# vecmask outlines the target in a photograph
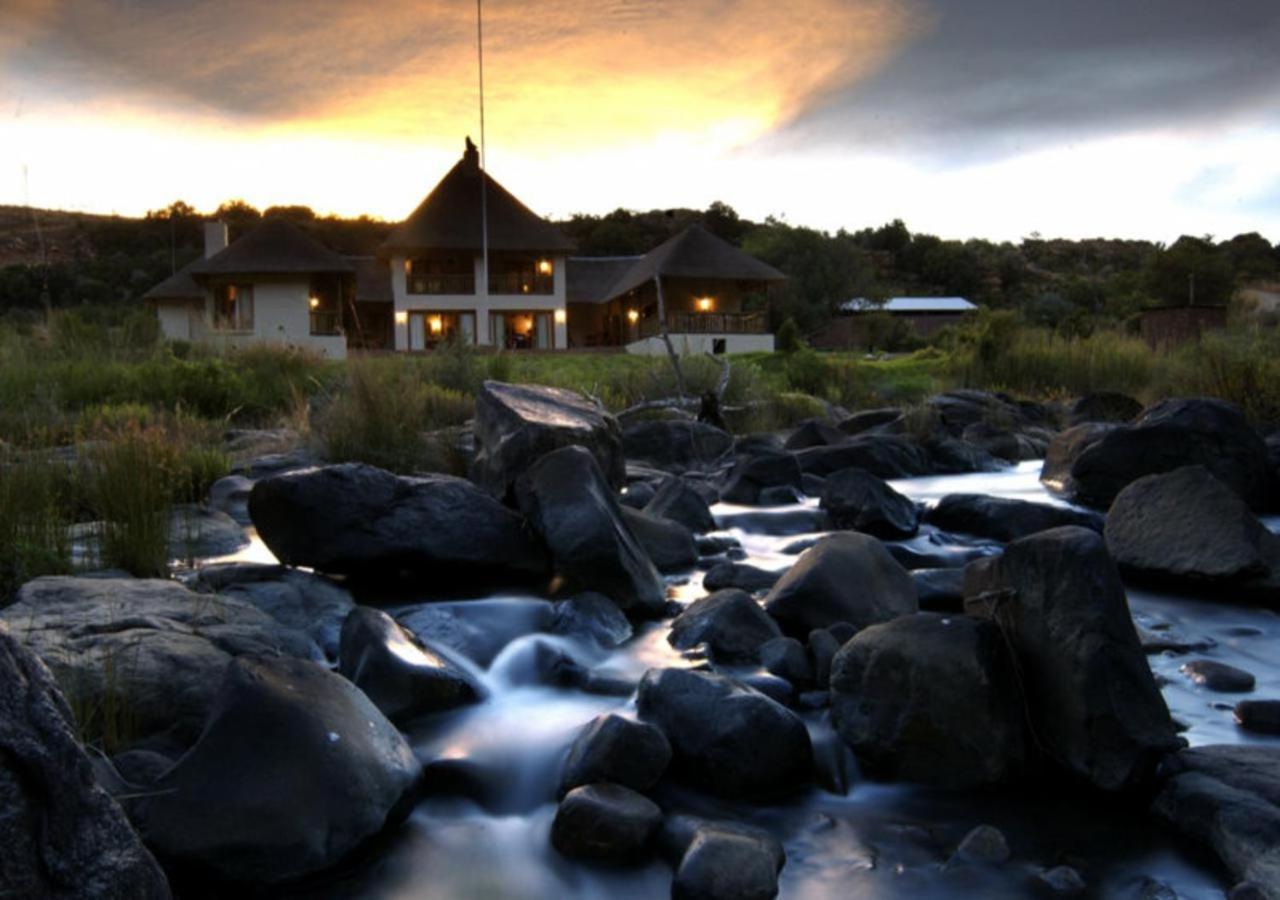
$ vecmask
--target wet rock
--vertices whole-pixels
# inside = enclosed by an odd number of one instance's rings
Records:
[[[697,563],[698,555],[693,533],[685,526],[677,522],[623,506],[621,510],[622,518],[660,573],[667,573],[687,571]]]
[[[1280,700],[1244,700],[1236,704],[1234,711],[1234,719],[1242,729],[1259,734],[1280,735]]]
[[[923,610],[935,612],[954,613],[963,612],[964,592],[964,573],[962,568],[928,568],[912,570],[910,574],[915,584],[919,606]]]
[[[790,485],[781,485],[761,488],[757,497],[756,504],[762,506],[783,506],[801,503],[805,498],[804,492],[800,489]]]
[[[1125,394],[1117,392],[1102,391],[1083,395],[1074,402],[1068,412],[1068,425],[1073,426],[1088,422],[1127,423],[1141,414],[1143,408],[1140,402]]]
[[[799,637],[837,622],[848,622],[859,628],[917,611],[914,582],[877,539],[857,533],[838,533],[823,538],[799,558],[777,583],[766,598],[765,608],[779,623],[785,633]]]
[[[809,419],[800,423],[788,437],[784,444],[785,449],[793,451],[818,446],[828,446],[842,443],[848,440],[848,434],[823,419]]]
[[[724,529],[740,529],[749,534],[755,534],[779,536],[805,534],[828,530],[829,522],[824,511],[808,507],[797,509],[787,509],[779,511],[759,509],[720,515],[720,526]]]
[[[1050,504],[976,494],[951,494],[945,496],[924,514],[926,521],[940,528],[1006,542],[1037,532],[1065,525],[1081,526],[1100,532],[1103,527],[1103,518],[1097,514]]]
[[[455,651],[483,668],[487,668],[502,649],[521,636],[551,630],[556,619],[556,609],[547,601],[529,598],[512,598],[447,602],[429,602],[397,610],[395,614],[398,622],[412,633],[421,642]]]
[[[1179,670],[1193,682],[1212,691],[1228,693],[1248,692],[1254,689],[1255,677],[1247,671],[1216,661],[1204,659],[1190,661],[1182,665]]]
[[[570,748],[561,774],[560,795],[583,785],[599,782],[612,782],[640,792],[648,791],[657,783],[668,767],[672,754],[671,746],[662,731],[652,724],[634,721],[615,714],[598,716],[584,728]]]
[[[623,508],[629,508],[637,510],[643,510],[656,494],[656,489],[651,482],[638,481],[629,483],[619,494],[618,501]]]
[[[863,629],[838,652],[831,670],[832,714],[836,729],[868,770],[882,777],[952,788],[967,788],[1015,781],[1027,768],[1024,721],[1014,668],[1002,635],[995,624],[964,616],[920,613]]]
[[[803,644],[795,638],[780,636],[762,643],[758,650],[758,661],[770,673],[786,680],[794,685],[802,685],[812,682],[814,673]]]
[[[589,638],[604,647],[617,647],[629,640],[633,633],[631,625],[617,605],[604,595],[592,592],[586,592],[556,604],[555,615],[550,630],[556,633]]]
[[[295,449],[258,455],[236,466],[251,481],[312,467],[320,463],[315,454],[305,449]]]
[[[713,658],[726,661],[754,660],[761,645],[780,635],[778,626],[750,595],[739,589],[726,589],[715,592],[692,603],[673,621],[668,638],[673,647],[686,650],[700,644],[705,644]]]
[[[243,528],[231,517],[225,513],[191,504],[173,506],[170,512],[169,531],[169,551],[172,556],[183,559],[198,559],[231,555],[251,543]]]
[[[999,546],[994,544],[974,543],[968,539],[942,532],[932,531],[909,542],[886,544],[886,548],[895,561],[909,571],[924,569],[961,569],[972,561],[996,555],[1000,552]]]
[[[900,418],[904,411],[897,407],[891,407],[860,411],[840,422],[837,427],[844,433],[851,436],[860,434],[876,427],[890,423]]]
[[[838,638],[827,629],[813,629],[808,636],[808,649],[813,665],[815,683],[821,687],[828,685],[832,666],[835,657],[843,645]]]
[[[727,562],[718,564],[705,573],[702,585],[708,590],[715,591],[727,588],[735,588],[750,592],[769,590],[778,580],[782,573],[762,569],[744,563]]]
[[[136,742],[161,738],[183,748],[199,736],[224,669],[233,657],[249,653],[321,658],[321,652],[304,633],[287,627],[242,599],[197,594],[170,580],[98,579],[56,576],[36,579],[21,587],[14,603],[0,612],[0,619],[18,640],[42,657],[75,707],[91,710],[128,709],[129,731]]]
[[[801,471],[795,456],[787,452],[760,452],[750,456],[741,457],[728,476],[721,496],[722,502],[744,505],[755,505],[761,502],[761,492],[768,488],[789,487],[799,493],[802,489]]]
[[[916,442],[902,436],[882,434],[862,434],[838,446],[816,447],[798,451],[796,457],[803,472],[824,476],[847,468],[859,468],[885,479],[903,478],[929,474],[933,469],[933,462],[928,452]]]
[[[420,643],[385,612],[367,607],[355,607],[342,626],[338,671],[364,692],[388,718],[395,720],[469,704],[483,698],[485,691],[468,672],[436,650]]]
[[[953,856],[952,861],[994,865],[1002,864],[1010,859],[1012,854],[1005,836],[999,829],[989,825],[979,825],[970,831],[962,840]]]
[[[1040,440],[1022,433],[983,422],[977,422],[966,427],[963,431],[961,437],[964,442],[991,456],[1004,461],[1014,463],[1021,461],[1042,458],[1048,440]]]
[[[652,499],[644,508],[645,513],[678,522],[695,533],[704,533],[716,530],[716,524],[708,504],[701,494],[679,478],[669,478],[662,483]]]
[[[616,420],[593,402],[574,391],[537,385],[517,385],[487,380],[476,395],[475,431],[476,453],[470,472],[472,480],[500,499],[510,499],[517,480],[545,454],[567,446],[581,446],[593,457],[605,481],[614,491],[625,484],[625,468],[621,430]]]
[[[659,807],[642,795],[626,787],[608,783],[598,783],[575,788],[566,795],[559,805],[551,830],[551,843],[562,855],[574,859],[608,863],[622,863],[638,861],[645,856],[662,817]]]
[[[536,581],[546,578],[547,560],[542,548],[533,540],[520,517],[466,480],[447,476],[403,477],[360,463],[306,469],[257,481],[250,496],[249,509],[260,536],[278,559],[286,565],[311,567],[324,572],[385,580],[397,577],[429,577],[433,583],[450,582]]]
[[[113,755],[109,762],[117,775],[129,784],[136,786],[149,786],[159,780],[174,764],[175,760],[167,755],[154,751],[142,749],[136,749]]]
[[[564,590],[574,592],[590,590],[605,594],[631,617],[654,617],[660,615],[665,605],[665,591],[658,573],[638,539],[627,525],[614,496],[590,453],[580,447],[565,447],[543,456],[521,479],[516,489],[520,507],[533,527],[547,545],[556,571],[564,581]]]
[[[623,445],[627,459],[642,461],[662,470],[676,472],[714,468],[733,448],[733,436],[722,430],[702,422],[653,420],[628,425],[623,433]]]
[[[669,668],[649,671],[641,681],[638,699],[639,715],[663,729],[674,750],[673,771],[699,788],[734,800],[781,795],[806,783],[814,770],[808,730],[796,715],[774,701],[721,675]]]
[[[914,502],[896,491],[880,478],[860,469],[844,469],[827,476],[819,507],[826,511],[835,528],[854,530],[889,539],[911,537],[918,531],[919,512]]]
[[[812,497],[816,496],[820,497],[824,491],[826,481],[825,477],[809,473],[802,473],[802,489],[805,495]]]
[[[921,445],[928,454],[930,461],[930,471],[938,473],[962,473],[998,471],[1008,465],[1005,461],[994,456],[983,448],[960,439],[940,434],[933,434],[921,441]]]
[[[13,897],[140,898],[144,900],[161,900],[171,895],[164,874],[138,838],[118,805],[95,781],[91,764],[75,735],[73,715],[46,666],[0,624],[0,872],[3,876],[2,894]]]
[[[1117,569],[1107,553],[1100,535],[1087,529],[1069,526],[1039,533],[1010,543],[1003,556],[973,563],[966,569],[966,612],[996,621],[1015,649],[1032,729],[1052,760],[1104,790],[1120,790],[1146,781],[1160,756],[1178,747],[1174,726],[1142,652]]]
[[[1055,894],[1062,896],[1074,896],[1082,894],[1087,890],[1087,885],[1083,878],[1077,870],[1069,866],[1063,865],[1039,873],[1037,877],[1040,882]]]
[[[771,900],[778,894],[778,876],[786,858],[781,847],[771,838],[711,824],[698,828],[683,855],[677,868],[672,888],[672,900]]]
[[[219,479],[210,486],[207,505],[212,509],[226,514],[242,527],[252,524],[247,510],[248,498],[254,482],[243,475],[233,474]]]
[[[405,814],[421,769],[408,744],[365,695],[343,678],[304,660],[240,657],[228,666],[201,740],[131,810],[147,843],[166,857],[195,866],[231,881],[276,883],[326,869]]]
[[[1269,895],[1261,885],[1255,882],[1241,882],[1230,889],[1226,895],[1226,900],[1273,900],[1275,894]],[[1171,900],[1179,900],[1175,897]]]

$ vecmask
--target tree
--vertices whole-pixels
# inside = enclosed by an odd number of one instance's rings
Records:
[[[1170,247],[1157,253],[1147,268],[1146,279],[1149,292],[1159,303],[1171,305],[1226,305],[1234,289],[1234,276],[1228,256],[1206,239],[1182,236]]]

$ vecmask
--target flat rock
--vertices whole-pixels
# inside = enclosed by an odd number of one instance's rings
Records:
[[[1255,686],[1255,677],[1245,670],[1216,661],[1205,659],[1198,659],[1184,663],[1179,670],[1196,684],[1212,691],[1228,693],[1239,693],[1252,691]]]
[[[1051,504],[977,494],[949,494],[925,512],[925,520],[938,528],[1006,542],[1040,531],[1066,525],[1080,526],[1101,532],[1103,528],[1103,519],[1098,514]]]

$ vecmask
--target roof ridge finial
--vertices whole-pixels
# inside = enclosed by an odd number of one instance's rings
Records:
[[[465,147],[463,159],[469,169],[479,170],[479,154],[478,149],[469,136],[465,137]]]

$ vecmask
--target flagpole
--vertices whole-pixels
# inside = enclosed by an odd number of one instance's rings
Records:
[[[482,0],[476,0],[477,16],[477,33],[480,133],[479,159],[481,174],[481,206],[482,254],[485,291],[486,295],[491,293],[489,283],[489,258],[487,224],[487,183],[485,151],[486,142],[485,136],[484,87],[482,10]]]

